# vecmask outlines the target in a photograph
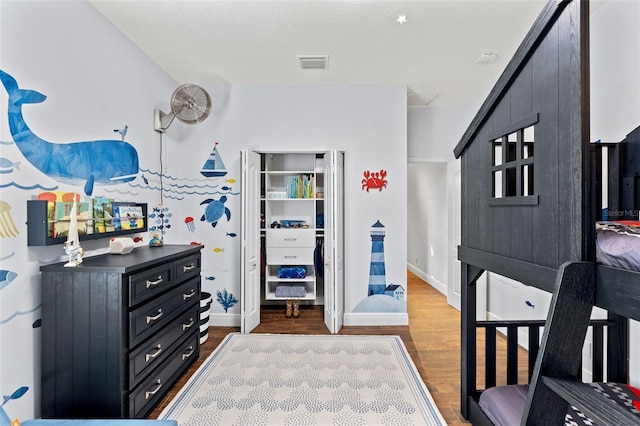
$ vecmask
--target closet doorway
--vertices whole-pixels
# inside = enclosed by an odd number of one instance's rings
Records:
[[[323,305],[325,324],[331,333],[337,333],[343,325],[344,306],[344,153],[335,150],[324,152],[271,152],[242,150],[241,207],[242,213],[241,236],[241,333],[250,333],[260,322],[260,305],[282,304],[283,308],[287,299],[296,299],[305,304]]]

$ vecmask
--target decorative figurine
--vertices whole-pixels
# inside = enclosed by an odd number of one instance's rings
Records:
[[[74,194],[74,199],[72,209],[69,220],[70,220],[67,240],[64,245],[64,249],[68,257],[68,262],[63,266],[68,267],[76,267],[83,261],[82,256],[84,253],[79,241],[77,215],[77,198]]]
[[[158,232],[153,232],[152,237],[149,243],[149,247],[162,247],[163,245],[163,241],[159,236]]]

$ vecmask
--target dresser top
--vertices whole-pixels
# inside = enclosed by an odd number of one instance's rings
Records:
[[[112,254],[105,254],[94,256],[84,258],[82,263],[75,267],[65,267],[63,262],[41,266],[39,271],[46,272],[107,272],[128,273],[147,268],[156,265],[160,261],[164,263],[197,253],[205,246],[202,245],[165,245],[161,247],[152,247],[144,246],[135,248],[132,252],[124,255]]]

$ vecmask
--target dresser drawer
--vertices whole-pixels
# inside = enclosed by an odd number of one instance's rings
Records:
[[[159,334],[150,338],[129,356],[129,381],[130,387],[134,387],[149,372],[162,363],[184,338],[191,330],[198,328],[199,308],[199,304],[195,304],[186,311],[180,315],[173,321]]]
[[[172,264],[165,264],[165,265],[134,274],[129,277],[130,288],[129,293],[129,306],[132,307],[144,301],[161,293],[172,285],[175,280],[172,280],[173,272]]]
[[[180,282],[193,277],[200,275],[201,267],[201,258],[200,254],[191,256],[178,260],[174,263],[175,273],[175,278],[176,282]]]
[[[186,342],[182,344],[165,360],[160,367],[156,370],[129,395],[129,416],[132,418],[139,418],[146,417],[156,404],[166,393],[193,361],[197,359],[199,355],[199,340],[198,333],[194,331]]]
[[[266,243],[267,247],[307,247],[311,248],[315,247],[315,229],[266,229]]]
[[[134,310],[129,313],[129,341],[132,348],[143,341],[146,338],[169,323],[174,318],[188,305],[199,302],[200,296],[200,277],[198,276],[172,290],[150,303]]]
[[[304,265],[313,264],[313,249],[309,248],[279,248],[267,248],[267,256],[266,258],[267,264],[274,265]]]

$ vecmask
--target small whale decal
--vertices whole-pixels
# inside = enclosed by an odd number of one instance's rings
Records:
[[[3,174],[10,173],[14,171],[14,169],[16,170],[20,170],[19,166],[21,162],[13,162],[10,160],[4,157],[0,157],[0,173]]]
[[[0,290],[1,290],[6,287],[13,281],[14,281],[17,276],[17,273],[7,270],[0,270]]]
[[[32,132],[25,122],[22,112],[22,105],[28,103],[39,103],[45,100],[46,96],[34,90],[20,89],[15,79],[10,75],[0,70],[0,78],[9,96],[8,107],[9,129],[17,147],[31,164],[43,173],[57,181],[66,183],[77,184],[84,181],[84,191],[86,195],[91,195],[95,184],[112,185],[131,181],[135,179],[139,171],[138,154],[134,147],[123,140],[99,140],[64,143],[52,143],[40,138]]]

